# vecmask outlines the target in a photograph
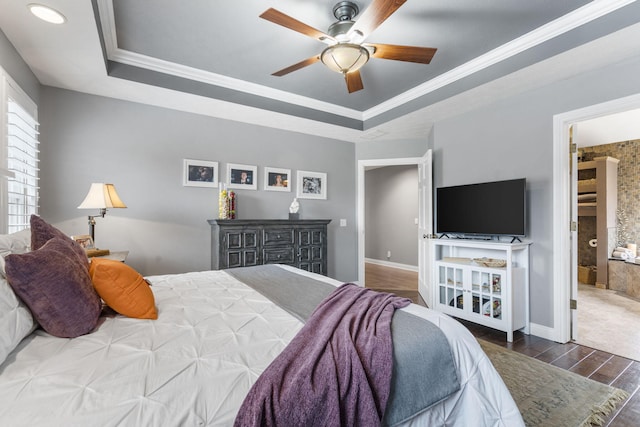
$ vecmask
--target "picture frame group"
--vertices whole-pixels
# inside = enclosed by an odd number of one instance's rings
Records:
[[[197,187],[219,187],[219,163],[215,161],[183,159],[183,185]],[[296,197],[302,199],[310,199],[327,200],[327,173],[320,172],[297,170],[295,182],[296,190]],[[226,174],[226,186],[230,189],[258,190],[258,166],[245,164],[227,163]],[[263,187],[264,191],[291,192],[293,185],[292,169],[264,166]]]

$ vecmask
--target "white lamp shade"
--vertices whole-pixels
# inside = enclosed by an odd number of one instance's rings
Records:
[[[338,43],[325,49],[321,55],[321,60],[330,70],[343,73],[353,72],[359,69],[369,61],[369,53],[367,49],[358,45],[347,43]]]
[[[126,208],[126,205],[122,201],[118,195],[113,184],[96,183],[92,183],[89,191],[86,197],[78,207],[80,209],[96,209],[119,208]]]

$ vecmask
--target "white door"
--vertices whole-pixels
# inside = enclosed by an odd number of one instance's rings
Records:
[[[571,300],[570,305],[571,337],[574,341],[578,339],[577,305],[578,299],[578,282],[577,278],[578,254],[578,231],[577,227],[578,221],[577,209],[578,211],[577,198],[578,191],[577,186],[578,171],[577,166],[577,150],[575,145],[577,140],[577,124],[573,124],[569,129],[570,159],[571,164],[570,171],[570,189],[571,223],[575,225],[571,227],[570,236],[570,242],[571,246],[570,251],[570,271],[571,289],[570,296]]]
[[[418,290],[420,295],[429,308],[433,308],[431,274],[432,270],[431,259],[431,247],[429,239],[433,233],[433,191],[432,168],[432,151],[430,148],[418,164],[419,182],[418,181],[419,195],[419,210],[418,214],[419,220],[418,229],[419,283]]]

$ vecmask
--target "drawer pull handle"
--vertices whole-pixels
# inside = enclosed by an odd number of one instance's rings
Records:
[[[281,237],[279,233],[276,237],[278,239],[282,238]]]

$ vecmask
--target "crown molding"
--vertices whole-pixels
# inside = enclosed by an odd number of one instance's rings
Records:
[[[363,120],[367,120],[389,111],[402,105],[489,67],[558,36],[610,13],[637,0],[595,0],[590,3],[540,27],[526,34],[484,54],[456,68],[401,94],[363,112]]]
[[[113,7],[113,0],[97,0],[108,59],[117,62],[183,78],[238,91],[328,113],[363,122],[390,111],[407,103],[487,68],[520,53],[637,1],[638,0],[594,0],[582,7],[571,12],[497,48],[471,60],[412,89],[368,109],[363,112],[326,102],[257,84],[131,52],[118,48]]]
[[[238,79],[190,67],[132,52],[121,49],[117,46],[117,39],[113,6],[113,0],[98,0],[100,15],[108,60],[179,77],[271,99],[312,109],[356,120],[363,120],[362,112],[330,103],[303,96]]]
[[[363,121],[362,112],[303,96],[238,79],[194,68],[131,52],[120,49],[116,50],[107,55],[110,60],[121,63],[187,79],[246,93],[308,108],[352,119]]]

